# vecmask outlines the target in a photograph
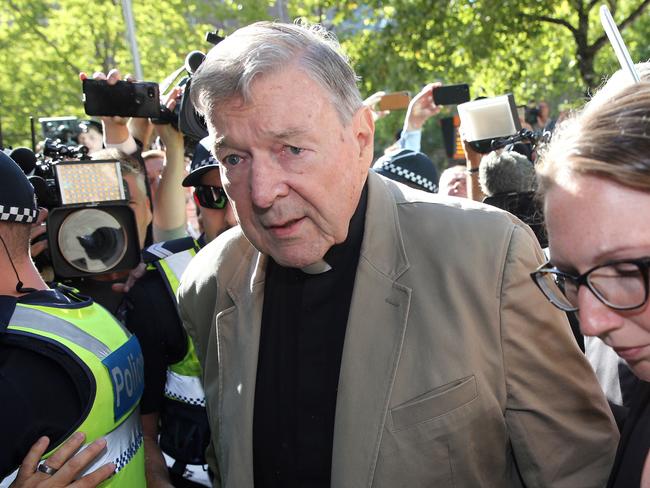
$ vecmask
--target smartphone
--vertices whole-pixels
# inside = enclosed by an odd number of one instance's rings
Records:
[[[150,118],[160,117],[161,110],[158,84],[154,82],[136,82],[118,81],[115,85],[110,85],[104,80],[84,79],[83,84],[83,97],[84,107],[86,115],[105,116],[114,116]]]
[[[438,87],[433,90],[433,100],[435,104],[439,106],[448,105],[456,105],[470,101],[469,86],[466,84],[457,84],[455,85],[449,85]]]
[[[378,107],[379,111],[392,110],[399,110],[408,108],[411,99],[409,91],[401,91],[386,94],[379,100]]]

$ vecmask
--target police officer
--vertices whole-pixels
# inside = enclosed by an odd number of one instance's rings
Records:
[[[15,162],[0,151],[0,403],[3,412],[0,416],[0,480],[12,472],[28,453],[14,486],[22,486],[33,476],[53,479],[52,486],[63,486],[78,476],[84,476],[82,486],[94,486],[113,473],[102,486],[145,487],[143,438],[138,409],[143,383],[143,360],[138,342],[105,309],[66,286],[47,287],[28,255],[30,228],[38,214],[33,187]],[[91,453],[102,453],[79,474],[66,463],[84,438],[86,443],[92,443]],[[28,472],[36,452],[41,459],[36,472]],[[43,436],[51,441],[46,449]]]
[[[189,262],[202,246],[236,223],[221,184],[218,163],[209,153],[209,140],[204,140],[197,145],[188,175],[183,182],[183,187],[195,186],[195,200],[200,207],[204,234],[196,241],[190,237],[154,244],[143,251],[143,259],[148,265],[147,271],[128,292],[132,301],[156,303],[146,310],[135,307],[127,313],[127,326],[136,334],[142,345],[145,359],[145,388],[142,404],[143,421],[148,466],[147,475],[150,486],[163,486],[167,485],[164,460],[168,466],[171,483],[176,487],[212,486],[207,471],[205,452],[210,435],[205,408],[205,399],[200,377],[201,369],[192,344],[184,330],[177,313],[175,296],[182,273]],[[151,455],[159,436],[159,447],[166,456]]]

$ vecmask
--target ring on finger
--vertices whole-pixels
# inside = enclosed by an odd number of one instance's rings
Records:
[[[37,471],[51,476],[55,474],[58,470],[59,469],[53,468],[51,467],[44,462],[41,462],[37,467]]]

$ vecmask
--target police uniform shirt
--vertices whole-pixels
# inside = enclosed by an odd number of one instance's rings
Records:
[[[175,299],[171,296],[157,268],[146,272],[129,291],[126,298],[125,325],[137,338],[140,344],[144,359],[144,390],[140,405],[141,414],[146,414],[160,411],[163,403],[167,367],[181,360],[187,352],[187,337],[177,312]]]
[[[75,302],[59,290],[54,289],[33,292],[18,298],[10,296],[0,296],[0,480],[17,468],[33,444],[43,435],[49,436],[52,444],[58,444],[71,433],[89,401],[92,390],[91,381],[77,363],[59,348],[38,340],[30,341],[15,341],[5,333],[17,303],[65,307]],[[39,351],[47,350],[47,356]]]

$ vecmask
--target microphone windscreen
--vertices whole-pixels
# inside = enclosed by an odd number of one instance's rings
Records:
[[[9,155],[19,166],[25,174],[30,174],[34,170],[36,163],[36,157],[34,153],[31,149],[24,147],[19,147],[12,150]]]
[[[185,61],[185,68],[188,73],[193,74],[199,67],[202,63],[205,58],[205,54],[200,51],[196,50],[191,52],[186,56]]]

